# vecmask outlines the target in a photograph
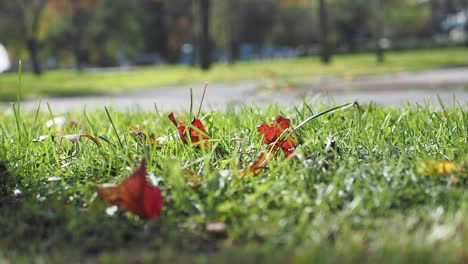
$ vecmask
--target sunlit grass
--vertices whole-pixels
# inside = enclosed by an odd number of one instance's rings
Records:
[[[144,68],[136,68],[130,71],[90,72],[79,73],[72,71],[52,71],[38,77],[25,73],[23,77],[24,86],[22,98],[32,98],[40,96],[72,96],[114,93],[166,86],[209,83],[228,82],[233,82],[245,80],[284,80],[302,83],[315,77],[332,76],[351,78],[368,75],[397,73],[407,71],[468,65],[468,49],[442,49],[436,50],[417,51],[394,53],[387,53],[385,64],[376,63],[375,54],[343,55],[335,56],[331,64],[326,66],[322,65],[318,58],[303,58],[290,60],[268,61],[245,63],[238,63],[234,65],[217,64],[213,66],[212,70],[205,72],[196,68],[181,66],[175,66]],[[17,79],[15,74],[2,74],[0,78],[0,100],[4,101],[13,100],[16,96]]]
[[[303,127],[299,135],[303,142],[296,151],[300,159],[285,159],[281,152],[261,174],[240,179],[220,176],[221,169],[236,172],[254,160],[265,147],[255,128],[259,124],[271,121],[279,112],[290,118],[293,126],[322,109],[318,106],[303,105],[293,109],[245,107],[241,110],[228,109],[223,112],[206,112],[201,115],[215,149],[210,151],[184,145],[167,117],[168,113],[128,111],[69,112],[64,117],[77,122],[77,126],[66,125],[63,130],[46,127],[45,122],[53,117],[53,112],[23,113],[17,117],[7,112],[0,114],[0,158],[9,169],[0,181],[0,259],[29,263],[33,260],[59,263],[79,259],[91,262],[204,262],[221,262],[376,263],[460,263],[466,260],[466,238],[468,234],[468,199],[466,171],[468,160],[468,115],[464,109],[448,109],[444,112],[433,112],[430,107],[393,109],[364,105],[361,110],[349,109],[319,118]],[[96,197],[96,188],[106,183],[118,183],[130,174],[142,156],[148,157],[148,170],[156,176],[165,199],[165,206],[160,222],[145,222],[130,214],[120,211],[112,216],[106,214],[107,205]],[[67,141],[32,142],[40,135],[59,134],[73,134],[88,132],[102,142],[102,148],[87,140],[75,145]],[[167,139],[162,148],[150,148],[135,141],[129,130],[136,127]],[[434,161],[452,161],[457,169],[449,175],[423,172],[425,163]],[[191,189],[180,170],[185,166],[207,179],[198,189]],[[205,232],[205,224],[218,221],[228,224],[227,236],[219,237]],[[332,139],[336,142],[336,148],[325,152],[325,144]],[[189,121],[189,113],[176,113],[181,118]]]

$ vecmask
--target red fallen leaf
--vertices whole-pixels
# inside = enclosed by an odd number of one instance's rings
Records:
[[[194,118],[192,122],[192,127],[187,128],[183,123],[179,124],[175,118],[173,113],[169,113],[168,117],[177,128],[181,139],[185,144],[188,144],[187,135],[191,135],[190,136],[191,143],[198,145],[202,145],[208,148],[212,146],[208,140],[208,134],[201,120]]]
[[[72,134],[70,135],[65,135],[57,137],[59,138],[64,138],[68,140],[70,142],[74,144],[78,143],[80,140],[80,139],[84,137],[87,138],[92,141],[99,147],[103,146],[102,145],[96,138],[88,134]],[[52,136],[46,135],[42,135],[35,139],[33,139],[33,142],[43,142],[43,141]]]
[[[159,187],[148,184],[146,177],[146,159],[143,158],[139,166],[133,174],[126,179],[119,185],[115,187],[102,188],[98,188],[97,192],[101,199],[107,202],[118,206],[119,208],[127,210],[145,219],[157,219],[160,217],[164,202]]]
[[[277,139],[282,135],[284,131],[290,127],[290,120],[280,115],[278,115],[275,120],[271,125],[263,124],[257,126],[257,130],[263,137],[263,144],[268,145],[274,143],[271,149],[272,152],[275,152],[279,147],[286,156],[290,156],[294,150],[298,143],[297,139],[292,136],[287,134],[283,135],[286,139]]]

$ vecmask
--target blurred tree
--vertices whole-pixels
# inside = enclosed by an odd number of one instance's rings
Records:
[[[272,41],[277,45],[292,47],[297,47],[299,46],[304,47],[310,45],[318,40],[318,27],[314,26],[310,26],[315,24],[314,9],[312,5],[308,4],[306,0],[295,0],[299,3],[291,2],[293,0],[283,0],[287,2],[281,4],[278,10],[275,18],[275,22],[272,33]]]
[[[441,32],[441,22],[443,18],[443,9],[442,2],[439,0],[430,0],[431,12],[431,16],[432,34],[436,34]]]
[[[24,43],[26,48],[28,51],[33,71],[36,74],[42,74],[42,69],[39,57],[39,53],[41,48],[40,32],[41,26],[40,24],[43,18],[44,12],[46,8],[47,0],[12,0],[10,1],[1,1],[0,6],[0,17],[12,22],[9,22],[4,29],[19,33],[8,34],[12,37],[18,38],[18,40]]]
[[[376,48],[377,62],[379,63],[383,63],[384,61],[384,57],[383,28],[382,23],[383,23],[382,19],[381,0],[373,0],[374,2],[374,16],[375,26],[374,33],[375,37],[374,37],[376,44]]]
[[[405,39],[430,38],[433,33],[431,29],[431,15],[429,3],[406,0],[396,0],[392,1],[383,1],[382,4],[383,18],[386,22],[384,26],[384,30],[386,35],[394,40]]]
[[[237,5],[238,25],[239,41],[242,43],[248,43],[256,45],[258,47],[262,46],[268,39],[271,34],[273,29],[278,8],[276,0],[259,0],[255,1],[243,0],[238,0]]]
[[[208,70],[210,67],[212,62],[211,53],[212,52],[211,45],[212,47],[210,36],[210,0],[199,0],[200,21],[199,44],[200,67],[204,70]]]
[[[374,23],[369,23],[371,17],[370,14],[371,12],[368,0],[341,0],[337,1],[335,0],[334,5],[334,19],[337,32],[339,36],[345,44],[349,52],[354,52],[357,50],[358,40],[361,36],[369,35],[369,29],[368,25]]]
[[[193,0],[187,0],[169,1],[165,1],[165,6],[168,41],[167,47],[168,47],[168,57],[169,62],[175,62],[179,61],[183,45],[184,46],[192,46],[192,54],[193,52],[193,47],[196,43],[195,34],[194,23],[196,15],[193,9],[197,2]],[[190,62],[194,63],[194,59]]]
[[[238,15],[238,0],[226,0],[227,2],[224,9],[226,16],[225,15],[226,25],[226,31],[228,35],[227,44],[227,58],[229,63],[232,63],[238,59],[239,53],[239,34],[237,25],[239,24]]]
[[[169,57],[168,50],[168,35],[166,31],[165,20],[166,11],[165,8],[165,2],[162,0],[140,0],[140,8],[141,8],[138,12],[142,14],[141,19],[142,17],[142,31],[145,33],[142,36],[144,44],[144,51],[147,53],[157,53],[167,59]]]
[[[51,44],[58,49],[71,49],[74,57],[76,69],[81,70],[85,64],[91,64],[101,66],[111,66],[128,61],[128,57],[135,56],[141,49],[143,40],[138,12],[138,3],[134,1],[118,0],[52,0],[51,6],[54,8],[57,21],[49,36]]]
[[[224,0],[222,1],[213,1],[212,6],[211,19],[211,31],[215,37],[211,39],[216,50],[225,50],[227,62],[232,64],[237,59],[239,46],[238,33],[239,27],[238,25],[239,21],[238,16],[239,0]]]
[[[91,61],[101,66],[110,66],[128,63],[130,59],[136,56],[143,48],[146,33],[142,31],[142,25],[138,15],[139,7],[137,2],[125,0],[101,0],[98,4],[95,12],[95,16],[90,26],[90,38],[92,41],[90,48]]]
[[[331,49],[329,41],[329,31],[328,24],[327,7],[326,0],[319,0],[319,20],[320,32],[321,54],[321,59],[324,64],[328,64],[330,61],[331,53],[330,49]]]
[[[69,44],[73,51],[75,59],[76,68],[81,71],[83,65],[89,61],[89,47],[92,42],[90,25],[93,21],[96,10],[98,0],[49,0],[49,2],[57,12],[63,19],[61,24],[63,37],[67,39]]]

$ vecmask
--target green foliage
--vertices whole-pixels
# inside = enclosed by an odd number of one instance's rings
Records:
[[[72,67],[80,57],[84,57],[82,64],[97,66],[114,66],[131,61],[135,56],[143,54],[160,54],[167,62],[178,62],[182,45],[189,43],[197,47],[197,30],[196,1],[186,0],[139,0],[135,1],[117,0],[91,0],[92,6],[79,15],[66,9],[56,9],[56,3],[79,3],[88,1],[60,0],[17,0],[13,1],[0,1],[0,32],[2,43],[6,44],[13,60],[38,57],[44,65],[49,58],[56,58],[58,67]],[[213,45],[218,51],[236,51],[243,42],[261,47],[271,43],[275,46],[302,47],[304,52],[315,50],[319,44],[319,37],[317,1],[307,0],[212,0],[211,25],[211,34]],[[383,36],[391,40],[395,47],[406,46],[408,41],[413,41],[415,47],[427,46],[435,43],[432,38],[433,31],[431,23],[435,15],[439,21],[450,13],[463,10],[462,1],[452,0],[439,1],[441,15],[431,13],[430,1],[396,0],[388,1],[380,0],[383,18]],[[330,44],[340,51],[357,51],[374,47],[376,18],[373,1],[359,0],[327,0]],[[26,38],[35,40],[34,52],[27,53]]]
[[[408,36],[413,38],[418,37],[429,37],[431,29],[430,26],[431,13],[429,8],[422,8],[421,4],[413,3],[405,3],[405,8],[400,7],[401,3],[395,2],[397,3],[389,3],[384,10],[385,31],[387,36],[395,38]]]
[[[419,163],[428,160],[450,160],[466,168],[468,161],[468,116],[463,108],[434,112],[430,106],[398,109],[384,108],[373,105],[362,106],[360,111],[351,109],[320,118],[299,130],[304,143],[295,151],[301,158],[285,160],[281,155],[270,162],[267,170],[257,176],[240,179],[220,176],[222,170],[237,171],[251,162],[264,147],[254,126],[269,121],[279,113],[290,117],[294,126],[323,108],[317,105],[304,105],[291,109],[246,107],[241,110],[201,113],[215,147],[215,151],[201,151],[183,144],[165,113],[103,111],[66,113],[66,118],[77,120],[78,126],[65,126],[63,133],[68,134],[86,131],[102,140],[102,149],[87,140],[78,144],[49,140],[38,144],[31,141],[39,135],[57,133],[56,128],[46,128],[45,123],[54,113],[22,113],[20,120],[5,112],[0,114],[2,131],[0,146],[5,160],[13,171],[16,192],[0,197],[0,257],[15,262],[43,259],[47,262],[62,262],[80,257],[84,262],[153,262],[157,261],[198,262],[248,262],[337,263],[461,263],[466,257],[465,247],[468,227],[468,198],[465,178],[454,181],[446,176],[429,177],[419,174]],[[128,176],[144,154],[148,159],[148,170],[155,175],[165,198],[164,214],[159,222],[145,222],[129,214],[118,212],[111,217],[105,213],[106,205],[96,199],[95,188],[105,183],[116,183]],[[149,148],[133,139],[128,129],[136,126],[167,138],[161,149]],[[190,169],[208,178],[197,190],[190,189],[180,171],[187,164]],[[215,221],[228,223],[227,238],[218,237],[205,231],[205,225]],[[337,146],[326,152],[324,145],[332,139]],[[16,121],[20,124],[22,137],[17,136]],[[180,117],[187,119],[189,114],[184,112]]]
[[[139,23],[137,10],[138,8],[136,1],[116,0],[106,0],[101,3],[101,7],[97,8],[96,17],[96,22],[92,30],[97,47],[102,53],[112,57],[115,61],[125,59],[132,59],[141,50],[142,44],[141,31],[141,26]]]

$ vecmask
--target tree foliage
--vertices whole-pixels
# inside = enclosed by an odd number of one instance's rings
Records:
[[[111,66],[125,63],[143,55],[160,57],[162,61],[175,62],[179,61],[182,48],[186,43],[194,46],[193,58],[200,54],[201,42],[200,34],[202,25],[198,6],[199,0],[12,0],[0,2],[0,41],[6,45],[13,59],[26,58],[31,64],[35,72],[41,72],[41,67],[47,61],[56,61],[56,66],[81,68],[83,66]],[[212,54],[216,51],[225,51],[230,61],[238,57],[240,48],[244,44],[248,44],[255,49],[259,50],[266,46],[286,47],[317,51],[321,43],[319,1],[315,0],[215,0],[210,2],[208,45],[214,49],[205,52]],[[440,22],[449,14],[453,14],[468,6],[468,1],[462,0],[395,0],[389,1],[381,0],[382,30],[380,35],[390,39],[394,42],[411,39],[429,39],[435,34],[441,34]],[[327,8],[327,44],[332,50],[347,51],[357,51],[371,47],[375,43],[376,13],[373,7],[374,0],[323,0]]]

